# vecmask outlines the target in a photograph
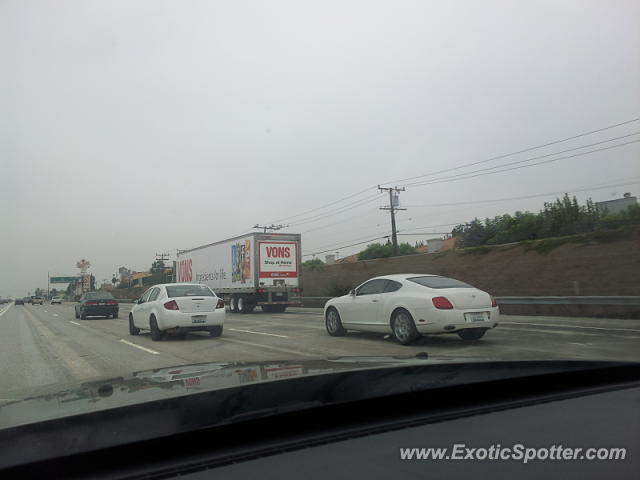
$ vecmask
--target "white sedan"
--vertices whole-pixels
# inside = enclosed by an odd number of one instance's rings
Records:
[[[184,335],[191,331],[208,331],[211,336],[217,337],[222,334],[225,317],[225,304],[208,286],[197,284],[174,283],[156,285],[150,288],[136,301],[129,315],[129,334],[138,335],[141,329],[150,330],[152,341],[161,340],[166,333],[174,333]]]
[[[326,329],[331,336],[342,336],[349,330],[369,331],[387,333],[391,332],[399,343],[408,344],[423,334],[456,333],[464,340],[476,340],[482,337],[488,329],[496,327],[499,322],[499,310],[495,298],[489,294],[461,281],[441,276],[418,274],[400,274],[373,278],[354,289],[347,295],[329,300],[324,307]]]

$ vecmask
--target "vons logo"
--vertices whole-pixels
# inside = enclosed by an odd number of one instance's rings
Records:
[[[193,281],[192,266],[192,259],[184,259],[186,260],[181,260],[177,262],[177,282],[189,282]]]
[[[298,259],[297,244],[293,242],[260,242],[259,247],[259,278],[266,278],[297,277],[297,263]]]
[[[267,257],[272,258],[290,258],[291,254],[291,247],[271,247],[267,246],[265,249],[266,251]]]

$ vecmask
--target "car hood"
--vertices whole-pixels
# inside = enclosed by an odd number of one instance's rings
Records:
[[[214,362],[185,365],[135,372],[126,376],[44,387],[36,391],[30,390],[27,396],[18,392],[0,400],[0,428],[26,424],[85,413],[196,393],[231,388],[253,383],[285,381],[294,377],[313,376],[338,372],[432,364],[455,363],[457,359],[448,357],[430,358],[425,353],[407,357],[345,357],[314,360],[299,360],[248,362]],[[482,360],[465,358],[465,362]]]

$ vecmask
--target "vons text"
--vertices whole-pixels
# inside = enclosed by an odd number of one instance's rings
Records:
[[[289,258],[291,255],[291,247],[266,247],[266,251],[267,257],[274,258]]]
[[[186,260],[181,260],[177,262],[177,282],[189,282],[193,281],[192,268],[192,259],[184,259]]]

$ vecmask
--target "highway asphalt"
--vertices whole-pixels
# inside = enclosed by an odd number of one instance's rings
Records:
[[[345,337],[333,338],[326,333],[321,309],[292,309],[280,314],[266,314],[259,311],[246,315],[228,313],[223,335],[214,339],[206,333],[191,333],[184,340],[173,337],[157,342],[152,341],[148,333],[133,337],[128,334],[127,317],[132,305],[121,304],[119,319],[92,318],[82,321],[74,318],[74,303],[59,305],[0,305],[0,401],[16,397],[17,393],[52,385],[125,375],[136,371],[212,361],[245,361],[325,358],[329,357],[411,355],[424,351],[432,356],[465,360],[520,360],[579,359],[640,361],[640,320],[545,317],[502,316],[500,325],[477,342],[462,341],[457,335],[443,335],[423,337],[410,346],[400,346],[392,337],[381,334],[350,332]]]

